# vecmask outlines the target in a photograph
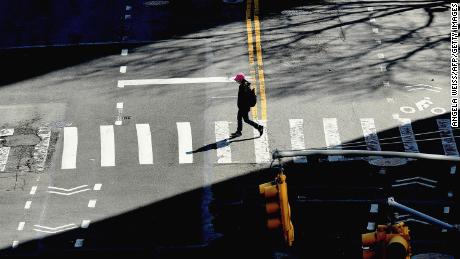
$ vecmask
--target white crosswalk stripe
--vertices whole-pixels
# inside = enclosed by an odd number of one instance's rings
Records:
[[[291,146],[293,150],[301,150],[305,149],[305,141],[303,129],[303,119],[290,119],[289,122],[290,126]],[[307,158],[305,157],[294,157],[294,163],[307,163]]]
[[[261,120],[257,122],[259,123],[259,124],[264,126],[264,131],[261,137],[258,136],[260,135],[258,131],[259,130],[253,129],[255,140],[254,138],[255,152],[255,159],[256,163],[267,163],[271,162],[271,158],[269,148],[268,140],[267,125],[266,121]]]
[[[439,127],[441,138],[441,140],[445,155],[450,156],[459,156],[459,154],[453,134],[449,119],[437,119],[438,129]]]
[[[61,169],[75,169],[76,167],[77,148],[78,144],[78,129],[75,127],[64,127],[64,137],[63,150],[61,162]]]
[[[193,155],[192,136],[191,127],[189,122],[177,122],[178,140],[179,164],[183,164],[188,163],[193,163]]]
[[[323,118],[323,123],[325,138],[325,140],[327,148],[342,149],[341,144],[340,135],[339,135],[337,119],[335,118]],[[328,159],[330,161],[339,161],[344,160],[344,156],[329,156]]]
[[[411,120],[407,118],[399,118],[400,123],[401,123],[399,127],[400,134],[402,139],[405,151],[408,152],[418,153],[419,151],[418,147],[413,130],[411,124]]]
[[[44,127],[40,127],[38,132],[37,134],[40,138],[40,142],[34,147],[34,151],[33,155],[35,163],[35,170],[39,172],[40,172],[44,171],[46,159],[47,159],[48,150],[50,142],[51,132],[50,128]]]
[[[370,118],[362,118],[360,119],[363,135],[366,143],[367,149],[367,150],[374,151],[381,151],[381,149],[379,139],[377,135],[377,131],[375,125],[374,119]],[[381,158],[380,156],[372,156],[368,158],[370,159]]]
[[[216,121],[215,124],[215,132],[217,147],[216,151],[217,155],[217,163],[231,163],[232,161],[231,152],[231,148],[228,142],[229,136],[230,138],[229,122],[225,121]]]
[[[148,124],[136,124],[136,127],[138,142],[139,164],[153,164],[152,142],[151,137],[150,125]]]
[[[361,118],[360,120],[362,129],[366,144],[367,144],[367,149],[371,151],[381,151],[381,149],[378,136],[377,135],[377,131],[375,126],[374,119],[370,118]]]
[[[101,167],[110,167],[115,166],[115,148],[114,133],[114,129],[113,125],[101,125],[100,127],[101,147]]]
[[[10,150],[10,147],[0,147],[0,170],[2,173],[5,169],[7,163]],[[0,137],[9,136],[13,135],[14,131],[14,129],[3,129],[1,130],[0,131]]]

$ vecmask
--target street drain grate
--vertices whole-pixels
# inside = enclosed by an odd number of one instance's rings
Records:
[[[2,142],[3,146],[11,147],[20,146],[32,146],[36,145],[40,142],[40,138],[37,135],[33,134],[20,134],[18,135],[6,136],[2,138],[3,140]]]

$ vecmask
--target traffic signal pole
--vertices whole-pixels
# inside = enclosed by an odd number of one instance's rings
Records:
[[[432,224],[437,225],[448,230],[454,230],[459,231],[459,230],[458,226],[455,226],[442,221],[430,216],[413,209],[399,203],[395,201],[393,197],[389,197],[387,202],[389,206],[394,207],[408,213],[418,217]]]
[[[307,150],[295,151],[283,151],[275,150],[272,155],[272,159],[279,159],[289,157],[303,156],[316,155],[323,155],[327,156],[334,155],[339,155],[362,156],[373,156],[394,157],[405,158],[424,159],[445,161],[460,162],[460,157],[448,156],[444,155],[421,153],[402,152],[392,151],[381,151],[359,150],[338,150],[330,149],[326,150],[306,149]]]

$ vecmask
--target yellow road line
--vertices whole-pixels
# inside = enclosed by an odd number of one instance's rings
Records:
[[[257,82],[255,70],[254,65],[254,53],[253,40],[252,25],[251,16],[252,0],[247,0],[246,13],[246,25],[248,41],[248,51],[249,57],[250,71],[252,79],[251,83],[255,89],[255,90],[257,94]],[[253,119],[256,120],[258,116],[257,106],[251,108],[252,114]]]
[[[254,21],[256,40],[257,64],[260,90],[261,108],[261,119],[265,121],[267,120],[266,103],[265,87],[263,67],[262,52],[260,34],[259,10],[259,0],[254,0],[254,8],[255,6],[254,15]]]

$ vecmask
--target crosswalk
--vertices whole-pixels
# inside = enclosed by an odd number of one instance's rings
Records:
[[[378,126],[374,118],[361,118],[356,123],[360,125],[363,142],[341,143],[340,126],[337,118],[322,118],[324,148],[333,149],[364,149],[378,151],[382,150],[382,145],[399,143],[403,152],[421,152],[418,143],[430,140],[425,138],[426,132],[415,133],[411,120],[399,118],[399,135],[397,134],[398,128],[395,129],[395,136],[379,138]],[[241,148],[232,148],[232,141],[230,137],[230,121],[215,121],[213,126],[215,143],[210,146],[214,147],[206,150],[215,154],[215,164],[229,164],[238,162],[233,157],[244,156],[245,162],[262,164],[271,162],[270,137],[271,139],[270,128],[266,121],[258,121],[264,126],[264,133],[260,138],[257,130],[253,129],[253,137],[246,140],[247,145],[252,145],[253,149],[243,151]],[[100,136],[91,136],[91,142],[100,143],[100,167],[113,167],[117,165],[116,158],[117,147],[127,148],[117,135],[117,131],[114,125],[100,125]],[[194,132],[192,122],[176,122],[177,142],[170,145],[177,145],[177,158],[175,162],[179,164],[192,164],[196,162],[193,157],[201,154],[195,151],[200,148],[202,143],[194,143],[192,134],[202,134],[202,132]],[[152,165],[160,161],[154,161],[154,154],[161,151],[155,143],[161,142],[152,132],[151,125],[147,123],[135,124],[135,132],[137,140],[137,149],[128,152],[136,152],[138,165]],[[79,154],[83,152],[78,148],[80,137],[78,127],[64,127],[62,134],[61,170],[76,169]],[[284,131],[290,134],[285,137],[288,143],[284,147],[289,147],[293,150],[300,150],[304,149],[318,139],[309,139],[310,133],[305,131],[304,120],[300,118],[288,119],[289,128]],[[437,144],[442,146],[443,154],[451,156],[459,156],[454,134],[448,119],[437,119],[434,124],[437,129],[429,133],[435,133],[437,137],[431,137]],[[4,172],[7,162],[11,147],[0,147],[0,170]],[[14,134],[14,129],[5,129],[0,132],[0,137],[10,136]],[[308,163],[308,157],[295,157],[293,163]],[[328,161],[340,161],[345,160],[344,156],[329,156]],[[433,153],[430,149],[425,153]],[[247,152],[253,153],[248,157]],[[241,151],[246,153],[242,156]],[[278,139],[275,143],[280,143]]]

